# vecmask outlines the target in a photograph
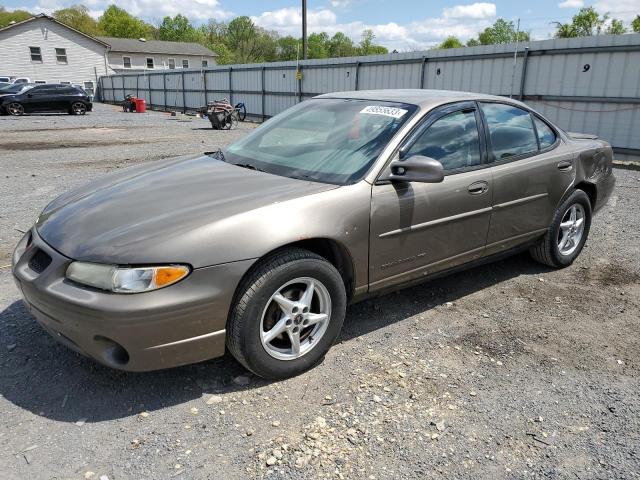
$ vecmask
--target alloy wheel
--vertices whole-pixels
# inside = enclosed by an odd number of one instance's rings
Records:
[[[580,244],[584,232],[585,218],[585,212],[584,207],[577,203],[570,206],[563,216],[558,233],[557,245],[560,255],[567,256],[573,254]]]
[[[10,103],[7,108],[7,112],[8,111],[10,115],[19,116],[24,114],[24,107],[19,103]]]
[[[76,102],[72,104],[72,110],[75,115],[84,115],[86,112],[86,106],[84,103],[80,102]]]
[[[318,343],[327,330],[331,316],[331,297],[326,287],[319,280],[308,277],[301,277],[290,281],[280,287],[270,298],[263,312],[260,327],[260,337],[262,345],[267,353],[278,360],[294,360],[303,356],[313,349]]]

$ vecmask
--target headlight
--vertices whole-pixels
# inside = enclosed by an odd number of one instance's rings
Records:
[[[154,290],[168,286],[177,282],[187,276],[190,272],[190,267],[182,265],[175,265],[151,267],[120,267],[111,265],[83,262],[72,262],[67,269],[66,277],[72,281],[100,289],[118,293],[136,293]]]

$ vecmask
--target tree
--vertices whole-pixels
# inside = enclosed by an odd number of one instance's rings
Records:
[[[473,38],[469,40],[468,40],[465,46],[472,47],[481,45],[479,40]]]
[[[278,60],[284,61],[297,60],[299,53],[299,45],[300,43],[298,39],[291,36],[286,36],[278,39],[277,42],[277,52]]]
[[[513,22],[500,18],[499,17],[492,26],[488,27],[478,35],[478,40],[481,45],[488,45],[510,43],[518,41],[519,42],[529,41],[529,36],[528,32],[521,31],[517,32]]]
[[[307,45],[307,58],[314,59],[329,58],[329,38],[327,33],[322,32],[320,33],[313,33],[308,36]]]
[[[12,23],[10,22],[20,22],[29,19],[34,15],[24,10],[7,11],[4,7],[0,6],[0,28],[6,27]]]
[[[555,22],[556,28],[555,38],[566,38],[598,35],[603,32],[605,25],[609,19],[609,14],[600,15],[593,7],[583,7],[573,17],[571,23],[566,24]],[[611,22],[616,24],[615,29],[624,28],[619,20],[616,20]]]
[[[172,41],[197,42],[201,40],[200,31],[192,26],[188,18],[178,13],[175,17],[165,16],[162,22],[158,29],[158,36],[160,40]]]
[[[374,31],[370,29],[366,29],[362,32],[361,41],[359,47],[359,55],[372,55],[385,54],[389,51],[383,46],[374,44],[375,36]]]
[[[460,48],[464,46],[460,40],[456,37],[454,36],[449,36],[438,46],[435,48],[440,49]]]
[[[625,34],[627,31],[622,21],[617,19],[612,19],[610,24],[609,25],[606,30],[606,34],[611,35],[618,35]]]
[[[354,45],[352,40],[348,36],[341,32],[337,32],[329,41],[329,56],[334,58],[339,57],[353,56],[357,55],[356,47]]]
[[[640,33],[640,14],[639,16],[638,14],[632,22],[632,30],[637,33]]]
[[[269,61],[277,60],[277,42],[276,35],[266,31],[256,26],[250,18],[246,16],[242,16],[234,19],[227,25],[226,45],[233,54],[234,62],[239,63],[251,63]]]
[[[76,5],[58,10],[53,13],[53,17],[64,24],[88,35],[96,36],[104,33],[94,18],[90,16],[88,8],[83,5]]]
[[[119,8],[114,5],[110,5],[99,19],[98,24],[100,28],[107,36],[123,38],[154,38],[154,30],[152,26],[131,15],[123,9]]]

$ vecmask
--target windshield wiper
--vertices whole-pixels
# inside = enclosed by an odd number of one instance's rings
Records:
[[[225,162],[227,161],[221,148],[217,150],[212,152],[203,152],[208,156],[213,157]]]
[[[232,163],[232,165],[238,166],[239,167],[257,171],[261,172],[265,172],[266,171],[262,169],[251,164]]]

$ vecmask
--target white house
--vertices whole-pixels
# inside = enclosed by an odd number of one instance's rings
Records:
[[[208,67],[216,65],[216,53],[197,43],[161,41],[155,40],[117,38],[109,37],[97,37],[101,41],[110,45],[107,55],[109,67],[119,73],[126,72],[130,70],[147,70]]]
[[[182,68],[200,68],[215,65],[217,54],[199,44],[183,42],[151,41],[105,37],[92,37],[76,30],[47,15],[39,14],[29,19],[0,28],[0,76],[7,76],[12,78],[25,77],[36,83],[69,83],[83,86],[88,93],[92,95],[100,76],[131,70],[148,70]]]
[[[41,14],[21,22],[15,23],[0,29],[0,76],[19,77],[28,77],[32,82],[43,83],[66,83],[82,85],[92,95],[98,77],[110,73],[107,64],[107,52],[109,44],[80,32],[59,22],[51,17]]]

